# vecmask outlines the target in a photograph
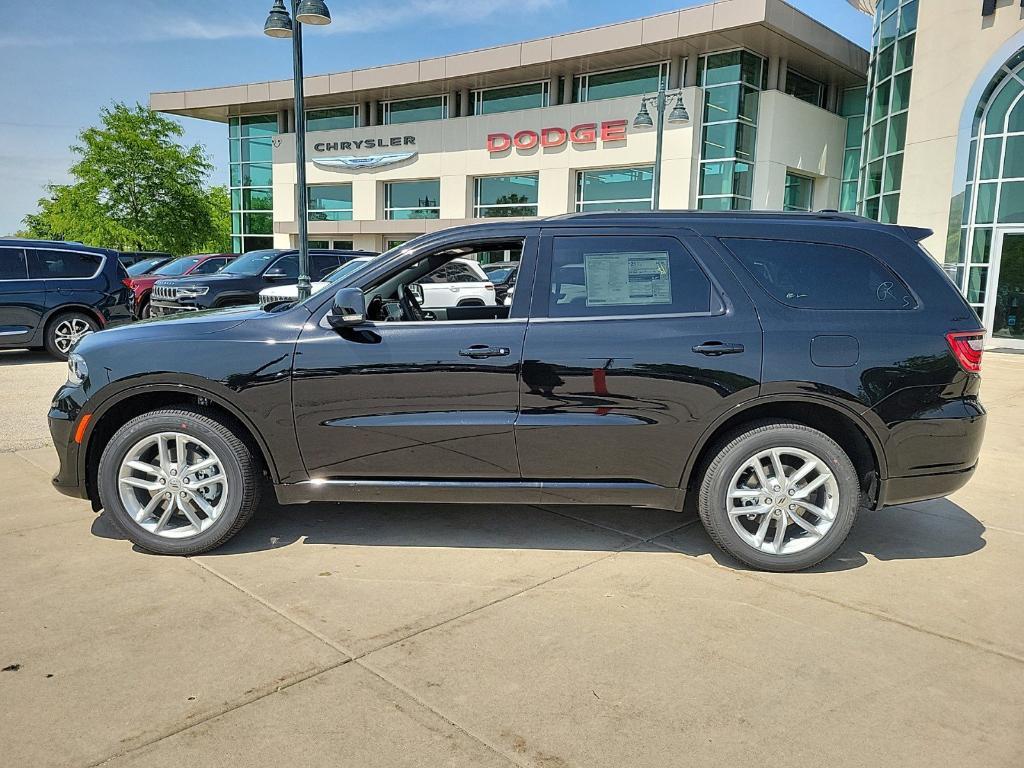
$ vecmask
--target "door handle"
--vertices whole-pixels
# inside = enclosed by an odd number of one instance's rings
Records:
[[[481,344],[477,344],[464,349],[460,350],[459,355],[476,359],[482,359],[492,357],[497,357],[508,356],[511,349],[503,347],[493,347]]]
[[[728,343],[717,341],[711,341],[692,347],[692,351],[696,353],[708,356],[719,356],[727,354],[736,354],[744,352],[744,345],[737,343]]]

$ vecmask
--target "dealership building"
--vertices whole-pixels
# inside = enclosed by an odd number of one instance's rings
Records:
[[[686,120],[673,97],[667,106],[660,188],[661,208],[813,210],[834,209],[935,230],[925,245],[957,281],[1002,346],[1022,344],[1016,306],[1024,303],[1024,54],[1024,19],[1020,0],[847,0],[873,17],[870,52],[781,0],[720,0],[664,14],[530,41],[436,58],[306,77],[308,236],[312,245],[384,250],[422,233],[493,217],[551,216],[575,211],[640,210],[652,208],[656,130],[633,124],[645,96],[653,95],[661,84],[679,93]],[[297,245],[293,83],[286,80],[151,95],[153,110],[225,123],[228,132],[234,246],[237,251]]]

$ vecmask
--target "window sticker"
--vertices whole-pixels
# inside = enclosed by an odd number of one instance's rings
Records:
[[[672,303],[668,252],[627,252],[623,253],[596,253],[584,254],[586,289],[586,303],[588,307],[635,305],[655,305]]]

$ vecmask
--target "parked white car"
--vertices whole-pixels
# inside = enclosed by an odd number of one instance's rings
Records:
[[[496,306],[498,303],[496,299],[495,288],[478,262],[469,259],[455,258],[420,280],[416,285],[423,292],[419,295],[421,306],[426,309],[466,306]]]
[[[326,275],[322,281],[313,282],[311,286],[311,293],[316,293],[362,268],[376,257],[365,256],[353,258]],[[261,290],[259,297],[260,306],[264,306],[282,301],[290,301],[298,298],[298,287],[296,283],[292,285],[274,286]]]

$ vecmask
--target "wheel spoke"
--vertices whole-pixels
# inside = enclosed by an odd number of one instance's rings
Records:
[[[779,518],[775,518],[776,522],[776,526],[773,543],[776,554],[781,554],[785,541],[785,536],[788,525],[788,517],[784,512]]]
[[[214,458],[208,458],[193,465],[188,466],[180,473],[184,476],[189,476],[214,466],[218,464],[218,459]]]
[[[179,433],[175,437],[176,464],[180,475],[183,474],[184,469],[187,465],[187,448],[185,438],[185,436]]]
[[[755,545],[759,550],[764,544],[768,528],[771,521],[771,517],[772,516],[765,514],[755,535]]]
[[[141,461],[134,460],[130,461],[126,461],[125,466],[140,472],[155,476],[159,476],[163,473],[160,468],[151,464]]]
[[[781,486],[785,484],[786,480],[785,468],[782,463],[780,453],[778,449],[771,449],[770,454],[775,481]]]
[[[730,498],[737,499],[756,498],[761,496],[763,492],[761,489],[753,489],[743,487],[745,488],[738,488],[733,490],[729,493]]]
[[[759,515],[767,513],[771,510],[771,506],[749,506],[747,507],[734,507],[729,509],[728,511],[731,516],[738,517],[748,515]]]
[[[817,516],[827,522],[832,522],[834,519],[834,515],[829,511],[823,508],[804,501],[798,501],[797,503],[800,507]]]
[[[222,473],[208,478],[199,478],[197,482],[193,485],[193,489],[198,489],[207,487],[216,483],[223,483],[226,479]]]
[[[812,471],[817,467],[817,462],[813,460],[808,460],[792,475],[788,478],[788,482],[792,485],[802,480]]]
[[[153,531],[155,533],[159,533],[164,530],[172,515],[175,508],[173,501],[168,501],[167,505],[159,519]]]
[[[805,498],[812,492],[820,487],[830,479],[831,475],[822,471],[812,480],[802,487],[798,489],[794,496],[794,498],[800,499]]]
[[[185,497],[178,496],[177,501],[178,507],[183,513],[195,529],[197,533],[201,531],[202,527],[201,521],[195,513],[186,502]]]
[[[124,477],[119,479],[122,484],[152,492],[162,490],[162,486],[158,483],[133,477]]]
[[[752,468],[753,468],[761,488],[767,491],[768,487],[768,481],[763,468],[759,457],[754,457],[751,463]]]
[[[165,472],[169,471],[171,463],[169,455],[168,444],[168,437],[162,434],[158,436],[158,458],[161,469]]]
[[[206,516],[207,518],[211,520],[215,519],[217,515],[216,511],[205,499],[198,495],[194,494],[190,494],[189,498]]]
[[[794,513],[790,513],[789,515],[793,522],[804,530],[816,537],[820,537],[822,535],[815,526],[798,514]]]
[[[160,504],[166,497],[162,494],[155,494],[147,504],[135,517],[136,522],[142,523],[147,518],[158,508]]]

